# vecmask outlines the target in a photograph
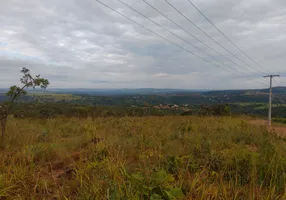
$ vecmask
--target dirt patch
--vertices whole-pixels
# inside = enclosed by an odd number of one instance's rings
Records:
[[[251,120],[249,121],[250,123],[255,125],[266,126],[267,125],[267,121],[266,120],[258,119],[254,119],[256,120]]]
[[[280,136],[286,137],[286,127],[271,127],[273,128],[269,130],[274,130],[275,132],[276,133]]]
[[[257,119],[255,120],[250,120],[249,123],[254,125],[261,126],[266,126],[269,131],[274,131],[277,135],[281,136],[286,137],[286,127],[284,127],[278,124],[275,124],[270,127],[268,127],[268,123],[267,120]]]
[[[51,183],[52,188],[58,188],[58,187],[63,185],[63,182],[71,180],[75,177],[76,173],[74,162],[76,162],[80,160],[82,162],[86,162],[86,151],[82,151],[78,152],[72,152],[70,153],[70,157],[64,160],[56,160],[50,163],[47,163],[47,165],[42,167],[40,171],[39,172],[40,177]],[[53,193],[52,189],[49,193]]]

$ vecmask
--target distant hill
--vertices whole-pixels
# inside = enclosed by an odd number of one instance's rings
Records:
[[[143,105],[147,104],[154,105],[169,103],[167,104],[206,104],[229,103],[267,103],[268,101],[269,89],[238,90],[219,90],[215,91],[197,90],[171,89],[137,88],[139,89],[86,89],[80,88],[78,89],[52,89],[42,90],[38,89],[34,90],[29,90],[30,95],[23,98],[27,102],[40,100],[42,102],[59,102],[88,105]],[[280,103],[284,104],[286,101],[286,87],[275,87],[273,90],[273,103]],[[5,89],[0,89],[0,101],[5,100]]]
[[[57,88],[59,89],[35,90],[33,91],[45,91],[57,93],[74,94],[86,95],[99,96],[107,96],[128,95],[148,95],[165,94],[186,93],[199,92],[203,92],[207,90],[197,90],[177,89],[164,89],[148,88],[144,88],[130,89],[126,88],[120,89],[95,89],[77,88],[65,89]]]
[[[40,91],[45,91],[59,93],[78,94],[85,95],[102,96],[125,95],[145,95],[168,94],[178,94],[182,95],[183,94],[188,95],[191,93],[198,93],[210,95],[215,94],[213,95],[224,94],[237,95],[241,94],[250,93],[267,93],[269,92],[269,88],[263,89],[254,89],[226,90],[203,90],[197,89],[199,90],[187,89],[170,89],[144,88],[130,89],[126,88],[120,89],[92,89],[78,88],[64,89],[58,88],[60,89],[52,89],[42,90]],[[273,93],[282,94],[286,94],[286,87],[273,87]],[[35,92],[41,90],[34,90]]]
[[[35,93],[42,92],[70,94],[90,95],[97,96],[102,96],[125,95],[145,95],[168,94],[173,94],[188,95],[191,93],[200,93],[206,95],[239,95],[247,93],[268,93],[269,89],[254,89],[226,90],[203,90],[197,89],[199,90],[185,89],[171,89],[165,88],[167,89],[146,88],[128,89],[129,88],[117,89],[98,89],[76,88],[65,89],[61,88],[55,88],[49,89],[49,88],[45,90],[41,89],[30,89],[27,91]],[[286,87],[273,87],[273,93],[282,94],[286,94]],[[7,92],[8,89],[2,88],[0,88],[0,93],[2,93],[2,95]]]
[[[280,87],[282,86],[278,87],[273,87],[273,93],[282,94],[286,94],[286,87]],[[262,89],[258,91],[263,92],[267,92],[268,94],[269,90],[270,89]]]
[[[0,89],[0,93],[6,93],[8,90],[9,89],[1,88]]]

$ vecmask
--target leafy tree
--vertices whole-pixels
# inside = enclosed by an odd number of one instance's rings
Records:
[[[26,89],[31,88],[35,89],[36,87],[40,87],[44,89],[46,89],[49,84],[48,80],[44,78],[41,78],[39,74],[34,77],[30,74],[30,70],[29,69],[24,67],[25,68],[22,68],[21,72],[23,75],[21,79],[20,80],[21,85],[20,87],[15,85],[10,87],[9,91],[5,95],[8,96],[8,100],[0,105],[0,115],[2,134],[2,141],[4,141],[6,126],[8,116],[11,110],[12,105],[20,98],[26,95],[27,93]]]

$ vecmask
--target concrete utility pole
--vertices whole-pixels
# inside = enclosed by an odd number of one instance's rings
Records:
[[[270,78],[270,82],[269,95],[269,105],[268,120],[268,126],[271,126],[271,122],[272,110],[272,81],[273,77],[278,77],[281,75],[269,75],[265,76],[262,77],[266,78]]]

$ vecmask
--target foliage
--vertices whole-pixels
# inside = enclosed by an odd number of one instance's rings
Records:
[[[286,199],[286,181],[286,149],[285,140],[262,127],[250,125],[242,118],[230,117],[166,116],[161,117],[111,117],[95,118],[61,117],[38,119],[28,119],[12,118],[7,127],[8,134],[5,143],[5,151],[0,151],[0,199],[7,199],[172,199]]]
[[[23,103],[14,105],[11,112],[15,117],[20,118],[24,118],[28,117],[33,118],[49,118],[57,116],[78,117],[108,117],[115,116],[113,117],[136,116],[140,117],[145,116],[158,116],[175,115],[179,115],[181,111],[169,109],[170,110],[162,110],[153,108],[135,107],[129,107],[121,106],[123,107],[109,106],[87,106],[67,104],[57,103],[37,103],[33,104]]]
[[[161,170],[154,172],[149,176],[151,177],[145,177],[143,176],[139,173],[130,175],[129,178],[130,183],[132,188],[134,189],[138,196],[138,198],[149,199],[163,199],[170,200],[177,199],[181,199],[185,196],[184,195],[182,191],[181,188],[172,187],[172,183],[174,182],[174,179],[172,175],[167,174],[165,170]]]
[[[111,93],[90,93],[85,90],[79,90],[78,91],[72,90],[73,91],[66,90],[62,90],[60,94],[59,91],[47,93],[42,91],[39,91],[33,95],[26,96],[23,101],[29,102],[33,101],[50,102],[56,102],[77,104],[84,105],[109,106],[147,106],[145,105],[152,106],[162,104],[175,104],[182,105],[186,104],[191,105],[199,105],[203,104],[207,105],[222,104],[261,104],[266,104],[268,101],[268,91],[249,91],[245,90],[239,91],[221,91],[199,92],[176,92],[151,94],[138,92],[139,93],[130,94],[124,93],[115,95]],[[286,92],[279,92],[274,90],[273,104],[284,104],[286,97]],[[0,91],[0,101],[1,99],[1,89]]]
[[[201,105],[199,109],[199,115],[210,115],[221,116],[230,115],[230,106],[227,104],[220,104],[218,105]]]
[[[23,69],[22,67],[21,73],[23,73],[23,77],[20,80],[20,81],[22,85],[23,86],[19,87],[15,85],[10,87],[10,90],[5,94],[9,97],[9,101],[12,102],[27,94],[27,90],[26,92],[25,88],[33,88],[40,87],[45,89],[49,85],[49,81],[46,79],[40,77],[40,75],[36,75],[35,79],[30,73],[30,70],[24,67]]]
[[[284,118],[274,118],[273,121],[276,122],[284,124],[286,124],[286,119]]]
[[[14,117],[19,118],[24,118],[28,117],[33,118],[49,118],[57,116],[78,117],[109,117],[113,116],[114,117],[135,116],[139,117],[146,116],[174,116],[183,115],[181,116],[190,115],[202,115],[202,110],[196,109],[186,111],[178,109],[161,109],[150,107],[111,106],[87,106],[70,104],[54,103],[36,103],[32,104],[26,103],[19,103],[14,105],[11,111]],[[203,115],[207,115],[224,116],[230,115],[230,108],[226,105],[214,105],[216,106],[209,107],[205,110]]]
[[[22,68],[21,73],[23,73],[23,77],[20,80],[20,81],[22,85],[23,86],[19,87],[15,85],[10,87],[10,89],[6,94],[9,98],[9,100],[1,105],[0,106],[0,117],[2,133],[2,142],[4,139],[4,135],[5,137],[7,119],[9,114],[10,114],[11,108],[14,102],[15,101],[19,99],[23,96],[27,94],[27,92],[24,88],[34,88],[34,89],[39,86],[40,87],[45,89],[49,84],[49,80],[40,77],[40,75],[36,75],[35,79],[30,73],[29,69],[25,68]]]

